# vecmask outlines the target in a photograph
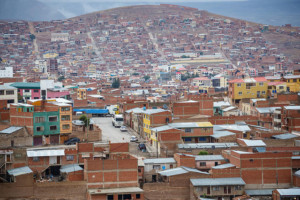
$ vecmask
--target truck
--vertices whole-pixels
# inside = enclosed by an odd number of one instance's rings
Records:
[[[112,124],[115,128],[120,127],[124,124],[123,123],[124,118],[123,120],[123,115],[116,115],[118,114],[114,115],[113,119],[112,120]]]
[[[111,116],[113,116],[117,114],[119,114],[119,112],[118,105],[107,105],[106,108]]]

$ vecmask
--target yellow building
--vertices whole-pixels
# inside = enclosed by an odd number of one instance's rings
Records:
[[[269,82],[268,85],[268,96],[271,97],[276,97],[277,95],[277,93],[286,92],[287,90],[287,83],[283,82],[279,82],[275,81],[277,82]]]
[[[151,143],[152,144],[153,144],[158,141],[157,140],[156,136],[151,133],[151,129],[155,127],[166,125],[167,123],[171,122],[172,118],[171,112],[166,110],[160,109],[148,109],[144,111],[143,112],[143,128],[145,136]]]
[[[284,76],[282,77],[278,76],[266,77],[266,79],[270,82],[285,82],[286,84],[286,91],[289,92],[299,92],[300,90],[300,75],[287,75],[289,76]]]
[[[87,97],[86,98],[87,93],[86,95],[87,92],[87,89],[85,88],[78,88],[77,91],[77,99],[86,99]]]
[[[237,79],[229,81],[229,85],[228,94],[230,99],[232,103],[238,103],[242,99],[250,99],[261,98],[265,98],[267,97],[268,83],[265,77],[258,77],[256,78]]]
[[[88,72],[90,75],[95,74],[96,74],[96,65],[92,64],[91,63],[88,67]]]
[[[290,92],[299,92],[300,90],[300,75],[293,75],[291,76],[284,76],[283,79],[286,83],[287,85],[287,91]]]

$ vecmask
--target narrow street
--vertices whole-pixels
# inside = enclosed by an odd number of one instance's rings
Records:
[[[130,137],[133,136],[137,136],[137,135],[132,129],[128,128],[126,132],[122,132],[121,133],[120,128],[115,128],[112,124],[112,118],[110,117],[103,117],[99,118],[92,118],[97,125],[102,129],[102,140],[105,141],[110,141],[113,143],[117,143],[128,142],[129,144],[129,152],[134,155],[138,157],[145,157],[149,158],[150,156],[149,151],[151,151],[151,150],[147,144],[147,148],[148,152],[143,152],[139,150],[138,149],[138,145],[140,142],[144,142],[139,136],[138,138],[139,142],[130,142]]]

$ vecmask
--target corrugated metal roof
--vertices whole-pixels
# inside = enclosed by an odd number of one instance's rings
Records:
[[[11,90],[18,89],[14,87],[9,85],[0,85],[0,90]]]
[[[23,128],[24,127],[18,127],[12,126],[8,128],[1,131],[0,132],[1,133],[6,134],[10,134],[15,132]]]
[[[10,85],[11,86],[18,88],[29,88],[36,89],[40,89],[40,82],[16,82]]]
[[[176,163],[175,159],[173,158],[158,158],[154,159],[146,159],[142,160],[144,161],[144,164],[161,164],[172,163]]]
[[[285,106],[283,107],[287,110],[300,110],[300,106]]]
[[[236,166],[230,163],[226,163],[228,164],[224,164],[212,167],[212,169],[223,169],[233,167],[234,167]]]
[[[277,189],[278,193],[282,196],[300,196],[300,188],[292,188],[288,189]]]
[[[164,126],[156,127],[151,129],[151,131],[158,131],[156,132],[164,131],[172,129],[177,129],[168,125],[166,125]]]
[[[261,108],[256,108],[257,111],[262,114],[273,113],[275,113],[273,112],[277,109],[280,109],[280,107],[265,107]]]
[[[279,139],[290,139],[295,138],[300,136],[294,134],[288,133],[284,133],[286,134],[274,135],[273,134],[272,138]]]
[[[16,168],[15,169],[7,170],[8,174],[12,175],[13,176],[17,176],[25,174],[32,173],[33,171],[27,166],[24,167]]]
[[[106,194],[123,193],[141,193],[144,191],[141,188],[137,187],[126,187],[122,188],[118,188],[104,189],[90,189],[88,190],[89,194]]]
[[[193,186],[214,186],[231,185],[245,185],[245,183],[242,178],[238,178],[240,177],[236,178],[206,178],[194,179],[190,179],[191,182]]]
[[[245,190],[246,194],[252,196],[268,196],[272,195],[272,191],[274,190],[270,189],[262,189],[260,190]]]
[[[223,125],[214,125],[213,127],[214,131],[225,130],[232,130],[237,131],[246,132],[251,130],[248,125],[232,124],[225,124]]]
[[[248,147],[261,147],[261,146],[265,147],[267,145],[261,140],[254,140],[242,139],[238,139],[244,142]]]
[[[84,169],[82,168],[77,164],[71,164],[67,165],[61,166],[60,171],[62,173],[68,173],[78,171],[80,171]]]
[[[65,153],[64,149],[47,149],[45,150],[27,150],[27,157],[36,157],[53,156],[61,156],[65,155]]]
[[[213,102],[213,107],[217,107],[226,106],[230,106],[230,103],[228,102],[222,101],[218,101],[220,102]]]
[[[146,109],[148,110],[143,110],[143,112],[141,113],[152,115],[150,114],[154,114],[167,111],[168,110],[160,109]]]
[[[185,122],[181,123],[173,123],[167,124],[170,126],[176,128],[192,128],[207,127],[213,127],[213,125],[209,122],[188,122],[184,123]]]
[[[238,144],[236,143],[194,143],[190,144],[179,144],[177,145],[179,149],[200,149],[211,148],[209,149],[216,148],[223,148],[238,147]]]
[[[221,155],[197,155],[199,156],[195,156],[195,160],[198,161],[210,161],[221,160],[225,160],[225,158]]]
[[[235,133],[228,131],[224,130],[226,131],[214,131],[212,136],[211,134],[211,137],[215,138],[219,138],[232,135],[235,135]]]
[[[300,159],[300,156],[292,156],[291,158],[297,160],[295,159]]]
[[[137,113],[142,113],[143,111],[143,109],[141,108],[132,108],[134,109],[130,109],[124,112],[128,113],[132,113],[130,112]]]
[[[200,171],[196,169],[182,166],[181,167],[173,168],[175,169],[170,169],[159,172],[160,175],[165,176],[171,176],[183,174],[190,172],[200,173],[203,174],[207,174],[207,175],[210,173],[206,172]]]
[[[234,107],[235,106],[229,106],[231,107],[224,108],[223,111],[225,112],[230,111],[238,108]]]

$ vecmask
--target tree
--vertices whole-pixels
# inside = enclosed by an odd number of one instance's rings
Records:
[[[182,54],[181,58],[191,58],[189,56],[183,55]]]
[[[85,115],[81,115],[83,116],[80,116],[79,120],[83,122],[84,122],[86,128],[89,124],[89,118]]]
[[[200,151],[198,155],[208,155],[208,152],[204,150],[202,151]]]
[[[60,76],[58,79],[59,82],[61,82],[66,78],[64,76]]]
[[[35,35],[34,34],[30,34],[30,39],[32,40],[36,39]]]
[[[140,75],[138,74],[140,73],[135,72],[131,75],[136,76]]]
[[[115,78],[112,84],[112,88],[119,88],[120,86],[120,81],[118,77],[116,80]]]
[[[145,80],[146,81],[150,79],[150,76],[147,75],[143,77]]]

